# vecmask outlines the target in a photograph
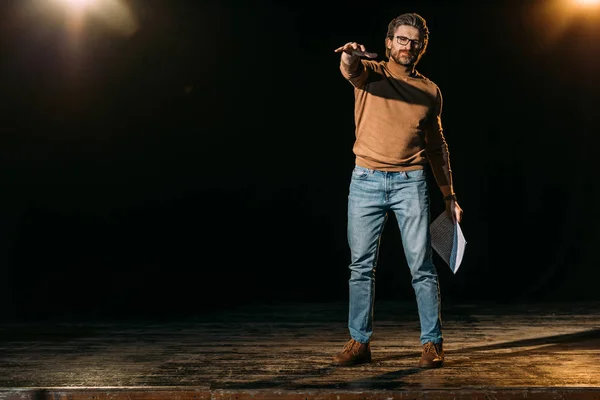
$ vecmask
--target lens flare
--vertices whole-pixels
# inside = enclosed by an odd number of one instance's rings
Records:
[[[90,6],[97,1],[95,0],[60,0],[65,6],[70,7],[74,9],[81,9],[86,8]]]
[[[69,20],[68,24],[73,26],[73,31],[81,30],[85,22],[93,22],[102,24],[114,32],[127,36],[132,34],[139,28],[136,20],[130,9],[124,4],[122,0],[52,0],[52,2],[60,6],[56,9],[61,9],[67,13]]]

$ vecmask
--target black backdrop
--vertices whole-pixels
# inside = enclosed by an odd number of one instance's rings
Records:
[[[597,125],[599,46],[598,11],[581,15],[549,2],[476,2],[408,1],[390,4],[332,2],[124,1],[139,24],[134,34],[116,34],[105,20],[89,17],[76,37],[63,14],[34,7],[34,1],[2,1],[1,19],[2,195],[0,199],[0,310],[5,318],[180,316],[241,304],[292,301],[343,301],[347,298],[348,258],[345,227],[347,187],[353,163],[352,88],[340,76],[335,48],[348,41],[359,41],[382,56],[387,22],[400,13],[414,11],[426,17],[431,31],[431,43],[418,69],[438,84],[444,96],[443,122],[450,149],[456,189],[464,214],[463,228],[468,244],[463,264],[455,276],[436,255],[444,301],[574,301],[599,299],[597,256]],[[413,299],[413,294],[394,218],[386,226],[377,274],[377,300]],[[433,214],[441,213],[443,205],[437,187],[432,185]]]

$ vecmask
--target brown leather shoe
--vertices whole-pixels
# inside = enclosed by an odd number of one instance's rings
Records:
[[[419,363],[419,367],[424,368],[436,368],[442,366],[445,358],[442,343],[435,344],[432,342],[427,342],[423,347],[421,358]]]
[[[341,366],[345,366],[354,365],[371,362],[371,356],[370,343],[361,343],[352,339],[346,343],[342,350],[338,355],[333,358],[333,364]]]

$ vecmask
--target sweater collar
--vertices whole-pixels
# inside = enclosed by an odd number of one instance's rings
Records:
[[[390,72],[395,76],[400,77],[398,78],[415,77],[417,72],[414,70],[414,66],[408,67],[401,65],[397,63],[390,58],[387,63],[387,66]]]

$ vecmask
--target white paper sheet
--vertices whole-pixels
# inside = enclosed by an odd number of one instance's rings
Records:
[[[444,211],[431,223],[430,227],[432,247],[447,264],[454,273],[456,273],[461,264],[467,242],[466,242],[459,223],[454,224],[449,214]]]

